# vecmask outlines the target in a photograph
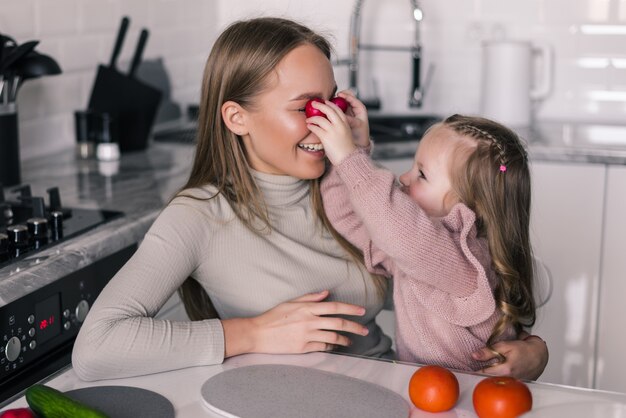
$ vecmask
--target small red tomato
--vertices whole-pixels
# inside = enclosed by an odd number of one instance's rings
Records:
[[[0,413],[0,418],[35,418],[35,416],[33,412],[28,408],[18,408],[14,409],[6,410]]]
[[[307,118],[309,118],[315,116],[320,116],[325,117],[324,113],[318,109],[317,109],[312,106],[312,102],[316,102],[323,103],[325,102],[321,99],[319,98],[313,98],[306,103],[305,108],[305,114]]]
[[[344,98],[337,96],[329,100],[336,105],[345,113],[347,110],[349,106],[348,102]]]
[[[514,418],[532,409],[532,395],[526,384],[512,377],[500,376],[495,376],[483,379],[475,387],[473,393],[473,402],[474,408],[479,418]]]
[[[444,367],[436,365],[425,365],[416,370],[410,379],[408,389],[410,399],[417,408],[429,412],[442,412],[452,409],[457,403],[459,396],[459,383],[454,373]]]

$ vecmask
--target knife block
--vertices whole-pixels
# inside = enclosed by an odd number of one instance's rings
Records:
[[[2,106],[0,106],[0,184],[5,187],[20,184],[20,161],[19,150],[18,123],[17,112],[13,109],[9,111],[4,111]]]

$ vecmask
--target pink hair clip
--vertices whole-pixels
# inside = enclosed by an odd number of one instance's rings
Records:
[[[500,172],[506,172],[507,169],[506,166],[502,164],[499,168]]]

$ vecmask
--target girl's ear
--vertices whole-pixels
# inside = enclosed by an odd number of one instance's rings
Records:
[[[246,125],[245,110],[237,103],[233,101],[228,101],[223,104],[221,108],[222,118],[228,129],[235,134],[239,136],[243,136],[247,134],[248,130]]]

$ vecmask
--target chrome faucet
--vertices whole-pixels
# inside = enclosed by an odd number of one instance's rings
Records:
[[[421,83],[421,57],[422,51],[419,26],[423,18],[423,14],[417,0],[410,0],[412,8],[412,15],[415,22],[415,35],[413,45],[409,47],[400,46],[378,45],[368,45],[360,43],[361,21],[361,13],[364,0],[356,0],[352,13],[350,25],[349,54],[349,59],[337,61],[336,64],[347,64],[349,69],[349,87],[359,96],[358,82],[359,62],[359,54],[361,50],[372,50],[395,51],[410,52],[413,58],[412,79],[412,84],[409,99],[409,107],[421,107],[423,103],[425,88],[429,83],[432,70],[432,64],[426,76],[425,83]]]

